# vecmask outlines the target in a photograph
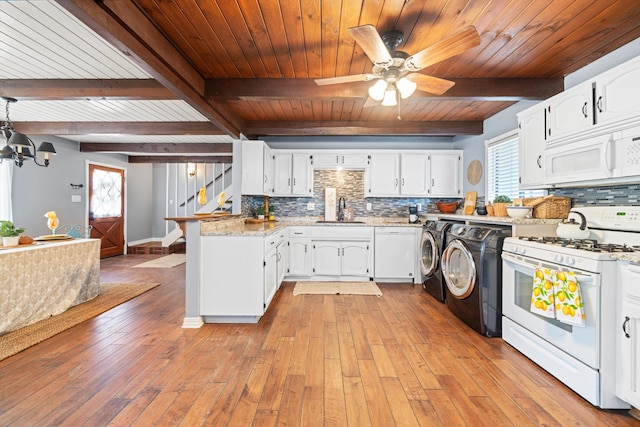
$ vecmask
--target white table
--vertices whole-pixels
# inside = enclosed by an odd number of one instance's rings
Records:
[[[15,248],[0,248],[0,335],[54,315],[59,314],[71,307],[94,298],[100,294],[100,239],[76,239],[70,240],[22,246]]]

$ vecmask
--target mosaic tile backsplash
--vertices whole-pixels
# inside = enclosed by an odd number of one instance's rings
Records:
[[[464,199],[398,198],[364,198],[364,171],[344,170],[340,171],[330,170],[315,170],[314,175],[313,197],[270,197],[268,202],[276,207],[276,215],[280,217],[324,216],[324,188],[333,187],[337,188],[337,197],[344,197],[346,201],[346,206],[354,209],[355,216],[402,218],[408,217],[409,206],[422,204],[422,211],[418,212],[420,217],[427,213],[438,213],[435,201],[451,201]],[[604,187],[564,188],[556,188],[549,191],[556,196],[571,197],[573,206],[610,206],[614,205],[629,206],[639,206],[639,200],[640,184],[632,184]],[[255,207],[264,203],[264,197],[254,196],[243,196],[242,201],[242,216],[254,216]],[[479,196],[476,205],[484,205],[484,198]],[[314,210],[307,210],[307,203],[314,203]],[[366,210],[366,203],[371,203],[372,207],[371,211]]]
[[[294,217],[309,216],[324,217],[324,188],[337,188],[337,198],[344,197],[346,201],[346,206],[353,208],[355,216],[402,218],[408,218],[409,206],[420,204],[423,206],[419,216],[429,212],[438,212],[434,201],[448,201],[461,199],[400,198],[364,197],[364,171],[344,170],[340,171],[332,170],[314,170],[314,176],[313,197],[269,197],[269,204],[275,206],[275,215],[281,217]],[[254,196],[242,196],[242,216],[253,216],[256,207],[264,203],[264,197]],[[313,203],[316,207],[312,210],[307,210],[307,203]],[[371,211],[366,210],[366,203],[371,203]]]

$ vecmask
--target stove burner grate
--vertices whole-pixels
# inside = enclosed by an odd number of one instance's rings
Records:
[[[599,243],[594,239],[569,239],[551,236],[538,237],[536,236],[520,236],[519,239],[543,244],[548,244],[593,252],[607,252],[611,253],[616,252],[640,252],[640,246],[630,246],[626,244],[603,243]]]

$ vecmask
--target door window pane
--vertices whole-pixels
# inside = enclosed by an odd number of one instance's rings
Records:
[[[93,185],[93,193],[91,203],[94,217],[121,217],[122,178],[120,173],[96,169],[93,173],[92,181]]]

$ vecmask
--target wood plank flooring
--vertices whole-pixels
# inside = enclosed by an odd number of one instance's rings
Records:
[[[0,363],[0,426],[104,426],[177,426],[266,426],[281,425],[304,426],[576,426],[636,426],[640,424],[625,411],[605,411],[596,409],[500,339],[487,339],[472,331],[420,287],[404,284],[379,284],[384,296],[312,295],[292,296],[293,283],[283,283],[268,311],[258,324],[208,324],[199,329],[181,329],[184,312],[184,265],[167,269],[135,269],[130,266],[158,257],[153,255],[128,255],[102,260],[101,282],[161,282],[161,286]]]

